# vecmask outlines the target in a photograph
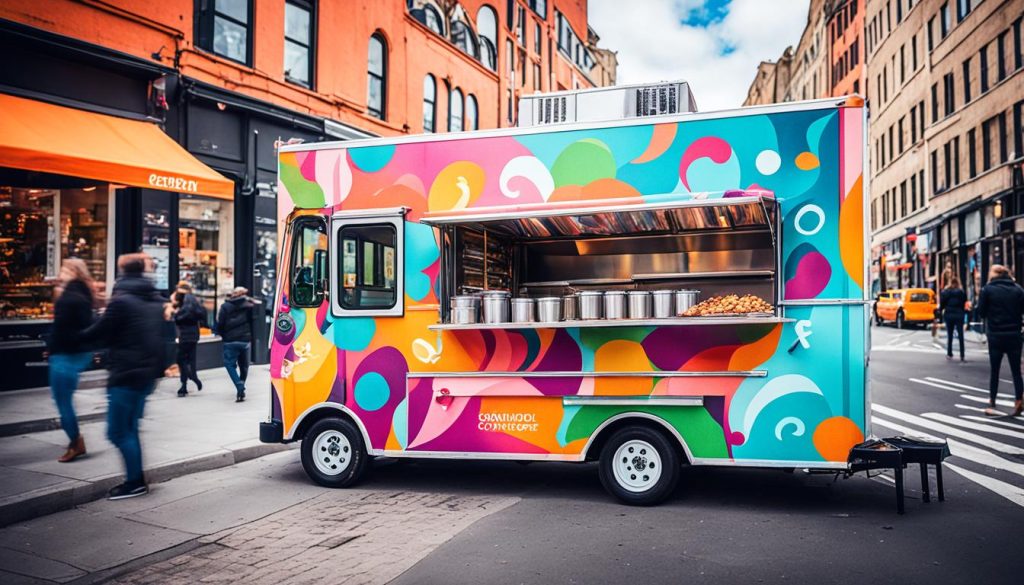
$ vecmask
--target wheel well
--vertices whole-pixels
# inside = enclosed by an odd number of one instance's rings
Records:
[[[584,458],[588,461],[594,461],[598,459],[603,448],[607,441],[620,429],[631,426],[638,426],[650,429],[663,435],[674,448],[680,460],[687,464],[691,463],[679,439],[661,423],[653,419],[640,416],[627,416],[620,419],[615,420],[599,431],[588,448]]]
[[[313,425],[321,420],[328,418],[337,418],[350,421],[358,430],[359,426],[356,422],[350,415],[343,411],[335,408],[326,407],[322,407],[306,414],[292,435],[291,441],[299,441],[303,439],[306,433]]]

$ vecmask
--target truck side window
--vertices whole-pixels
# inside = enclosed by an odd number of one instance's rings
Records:
[[[322,218],[314,217],[298,218],[294,225],[294,237],[292,245],[292,258],[290,280],[290,302],[293,307],[317,307],[324,301],[328,271],[327,261],[328,239],[326,222]]]
[[[394,224],[365,224],[344,226],[339,232],[340,278],[340,306],[346,310],[380,310],[393,308],[398,300],[396,281],[396,257],[397,233]]]

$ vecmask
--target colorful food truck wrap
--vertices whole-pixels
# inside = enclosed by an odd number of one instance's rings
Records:
[[[302,439],[303,428],[324,408],[355,420],[372,454],[584,461],[601,430],[626,416],[652,421],[678,440],[686,459],[695,464],[845,467],[850,449],[867,435],[864,193],[862,173],[864,114],[858,103],[833,101],[581,126],[560,126],[286,147],[279,157],[279,203],[291,226],[283,229],[282,267],[277,312],[294,325],[276,328],[272,345],[273,419],[282,423],[284,439]],[[461,220],[480,227],[492,218],[535,218],[573,208],[577,225],[587,230],[586,211],[647,210],[727,209],[731,200],[742,201],[763,211],[774,268],[760,286],[774,311],[771,315],[578,322],[445,326],[456,281],[445,272],[461,270],[459,258],[445,256],[446,235]],[[317,254],[324,249],[331,265],[322,302],[294,299],[292,280]],[[345,307],[345,296],[367,282],[359,302],[400,295],[388,314]],[[348,224],[395,230],[384,246],[346,234]],[[312,239],[302,235],[301,218],[323,218]],[[713,217],[720,232],[736,223]]]

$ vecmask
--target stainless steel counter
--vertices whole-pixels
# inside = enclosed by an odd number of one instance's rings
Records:
[[[632,319],[563,321],[548,323],[508,323],[486,324],[481,323],[471,324],[435,324],[427,327],[431,330],[440,331],[452,330],[519,329],[573,328],[615,327],[688,326],[771,324],[794,322],[795,319],[773,316],[767,317],[760,316],[756,317],[684,317],[661,319],[648,319],[636,320]]]

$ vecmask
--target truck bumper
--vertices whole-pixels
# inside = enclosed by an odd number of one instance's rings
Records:
[[[270,420],[272,421],[260,423],[260,431],[259,436],[262,443],[283,443],[283,423],[278,420]]]

